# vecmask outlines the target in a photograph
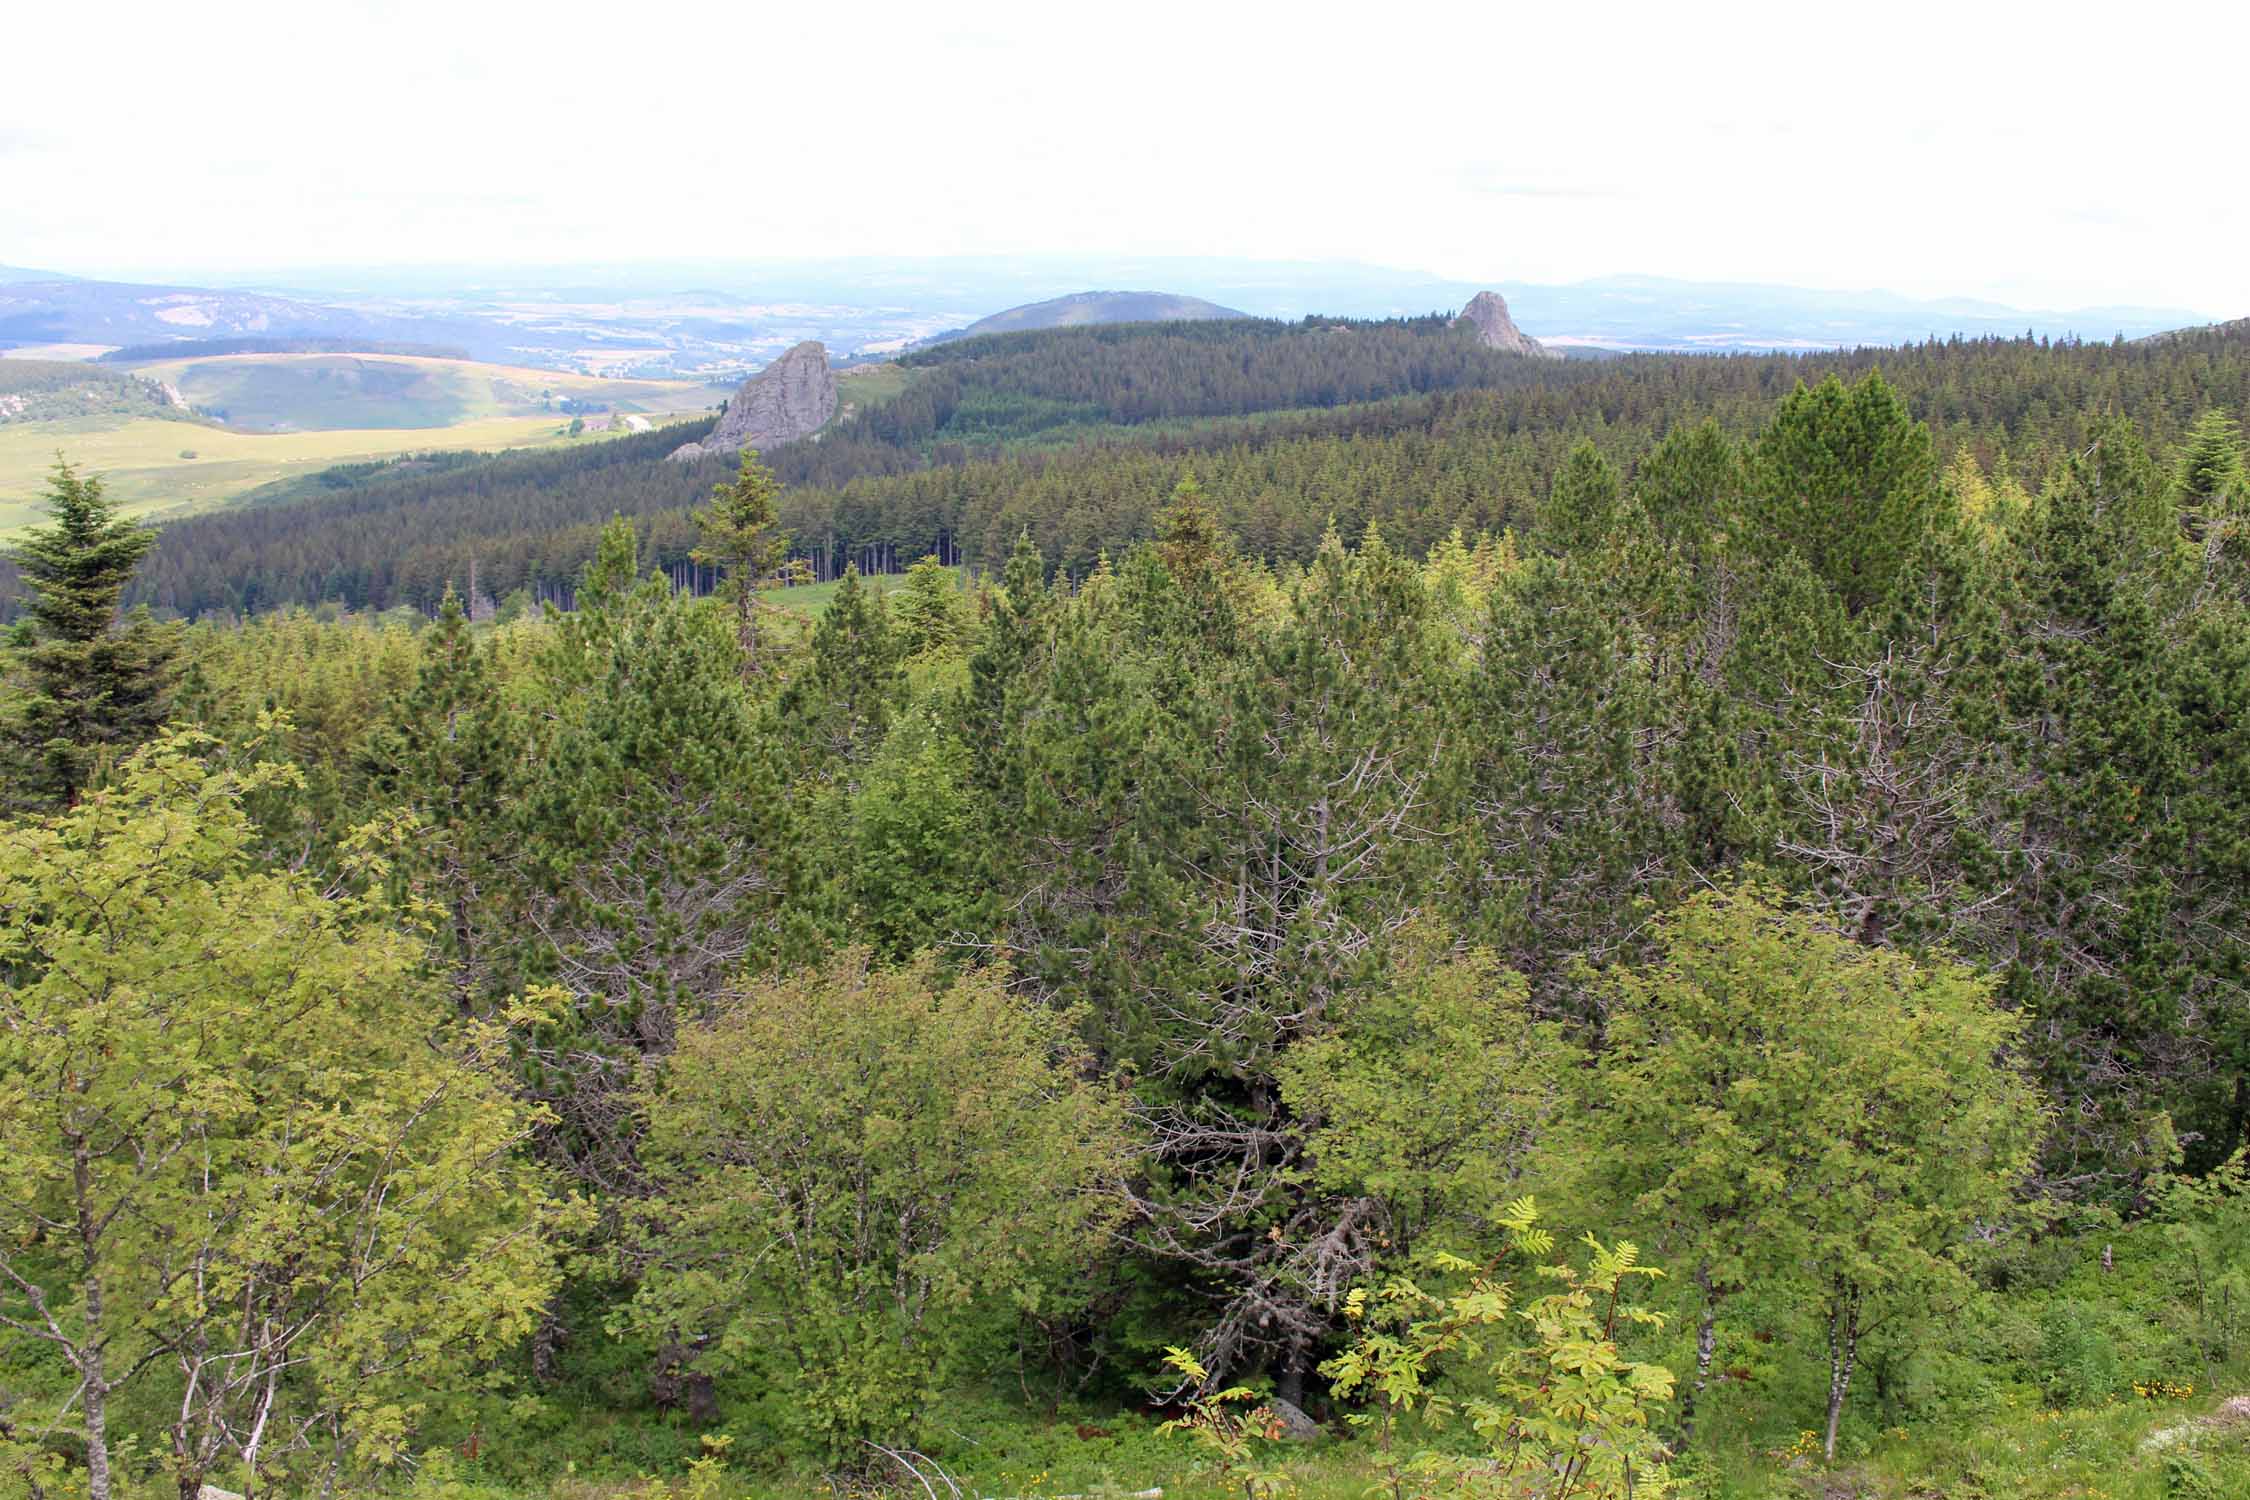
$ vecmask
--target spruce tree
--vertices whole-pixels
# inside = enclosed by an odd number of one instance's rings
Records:
[[[98,480],[59,460],[50,478],[47,500],[54,522],[28,532],[16,546],[15,561],[31,594],[26,609],[35,636],[20,658],[27,682],[10,731],[17,751],[20,801],[36,805],[68,802],[121,754],[152,736],[170,710],[178,628],[158,624],[141,608],[119,625],[119,603],[140,563],[155,542],[155,532],[119,517]]]
[[[2250,508],[2250,481],[2246,481],[2240,426],[2231,414],[2216,409],[2203,412],[2189,433],[2178,460],[2172,482],[2174,504],[2178,507],[2181,525],[2190,540],[2201,542]]]
[[[904,583],[890,601],[893,630],[901,656],[909,658],[957,649],[968,631],[956,571],[929,554],[911,565]]]

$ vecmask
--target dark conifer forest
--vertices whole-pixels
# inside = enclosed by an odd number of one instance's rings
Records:
[[[1498,353],[1434,319],[1126,325],[960,340],[907,356],[899,392],[771,453],[671,464],[693,426],[502,458],[440,454],[340,471],[150,531],[117,518],[95,475],[58,465],[47,524],[14,547],[0,661],[0,1495],[790,1496],[1571,1497],[1985,1496],[1989,1500],[2250,1495],[2250,1451],[2219,1401],[2250,1383],[2250,335],[2220,330],[2140,342],[1950,341],[1851,354],[1543,360]]]

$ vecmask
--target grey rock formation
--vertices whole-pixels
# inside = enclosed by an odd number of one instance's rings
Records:
[[[1287,1400],[1276,1397],[1267,1397],[1261,1403],[1273,1416],[1281,1438],[1288,1441],[1307,1442],[1316,1440],[1323,1436],[1323,1429],[1300,1408]]]
[[[1479,293],[1464,309],[1457,322],[1469,325],[1485,346],[1503,351],[1534,356],[1559,357],[1519,330],[1514,323],[1503,298],[1495,292],[1487,290]]]
[[[686,444],[668,455],[675,462],[693,462],[710,455],[731,455],[746,447],[764,449],[813,434],[834,416],[838,401],[837,379],[829,367],[824,344],[808,340],[796,346],[742,384],[730,400],[714,432],[702,442]]]

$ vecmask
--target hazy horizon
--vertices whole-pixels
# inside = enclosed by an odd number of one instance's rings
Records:
[[[2231,68],[2250,19],[2183,8],[2104,35],[1919,2],[1890,7],[1879,28],[1783,5],[1732,6],[1724,19],[1632,4],[1594,18],[1478,14],[1409,5],[1373,28],[1358,11],[1146,7],[1126,23],[1006,4],[945,16],[880,3],[839,17],[691,4],[650,25],[607,7],[550,7],[533,16],[465,7],[237,5],[220,18],[136,2],[98,14],[32,13],[13,26],[26,66],[0,101],[0,192],[27,211],[0,247],[0,262],[95,276],[388,267],[1061,255],[1367,263],[1454,282],[1565,285],[1620,274],[1983,301],[2034,309],[2155,305],[2221,318],[2250,313],[2249,204],[2215,186],[2211,148],[2234,133]],[[88,106],[94,94],[165,112]]]

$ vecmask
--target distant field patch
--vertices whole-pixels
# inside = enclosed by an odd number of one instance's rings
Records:
[[[253,353],[136,364],[136,372],[174,385],[191,406],[223,416],[230,426],[266,433],[444,429],[501,418],[549,418],[564,422],[579,408],[607,408],[644,414],[700,411],[712,404],[708,390],[694,382],[612,379],[468,361],[415,356],[306,353]]]
[[[58,450],[85,470],[103,475],[110,493],[128,513],[144,515],[183,508],[208,509],[267,483],[335,465],[439,448],[503,449],[604,438],[565,436],[566,417],[550,414],[534,417],[485,417],[436,430],[388,428],[275,433],[247,433],[159,419],[92,418],[53,422],[0,424],[0,538],[45,518],[40,498]]]
[[[109,345],[76,343],[49,343],[0,349],[0,359],[76,361],[91,361],[117,347]]]
[[[895,363],[885,362],[854,367],[838,373],[839,415],[847,414],[845,408],[865,408],[883,405],[901,393],[912,379],[912,373]]]
[[[809,619],[816,619],[824,612],[840,586],[838,580],[773,590],[761,595],[764,602]],[[904,585],[904,575],[886,575],[876,574],[861,579],[864,586],[879,594],[887,594]]]

